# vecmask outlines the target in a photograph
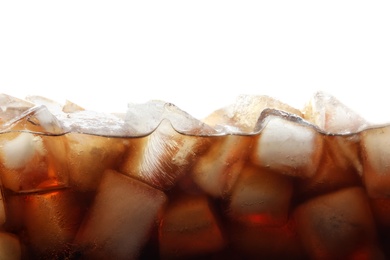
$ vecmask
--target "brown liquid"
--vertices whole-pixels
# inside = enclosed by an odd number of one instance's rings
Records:
[[[390,185],[385,171],[378,176],[378,166],[371,166],[367,137],[387,129],[371,129],[357,134],[342,136],[325,135],[304,125],[313,144],[292,149],[307,151],[302,156],[292,150],[292,157],[283,153],[290,146],[278,142],[281,154],[269,147],[261,140],[266,134],[262,132],[252,135],[198,136],[180,134],[172,130],[156,131],[149,135],[138,137],[111,137],[72,133],[55,136],[32,133],[9,132],[0,134],[1,150],[1,177],[5,215],[0,236],[11,232],[18,237],[22,259],[169,259],[173,258],[226,259],[259,258],[276,259],[389,259],[390,203],[386,191]],[[5,147],[12,141],[26,154],[20,159]],[[296,145],[301,136],[297,135],[283,140]],[[267,161],[265,153],[275,153]]]

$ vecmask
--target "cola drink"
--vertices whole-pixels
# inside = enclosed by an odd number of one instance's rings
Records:
[[[332,97],[319,92],[302,111],[265,96],[240,96],[234,104],[216,111],[203,120],[198,120],[171,104],[157,101],[139,105],[131,105],[125,114],[96,113],[69,102],[64,105],[39,97],[30,97],[26,101],[0,94],[0,178],[1,182],[0,205],[0,259],[350,259],[390,259],[390,173],[388,159],[390,155],[390,126],[373,126]]]

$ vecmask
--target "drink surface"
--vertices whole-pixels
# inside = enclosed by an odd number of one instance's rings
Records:
[[[159,102],[131,106],[125,115],[97,114],[70,103],[65,106],[37,97],[33,98],[34,104],[4,95],[0,97],[3,107],[0,113],[0,166],[1,188],[0,213],[0,259],[222,259],[385,259],[390,257],[390,176],[388,162],[390,155],[390,126],[371,126],[361,118],[328,96],[319,93],[303,112],[270,98],[242,96],[235,104],[217,111],[201,122],[170,104]]]

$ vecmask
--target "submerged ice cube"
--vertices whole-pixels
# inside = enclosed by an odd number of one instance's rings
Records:
[[[202,256],[220,251],[224,247],[225,242],[213,211],[210,206],[206,196],[187,196],[183,195],[171,202],[165,210],[163,215],[161,224],[159,228],[159,245],[161,258],[166,259],[179,258],[183,259],[187,257]]]
[[[222,138],[214,138],[213,143],[205,153],[199,156],[192,169],[191,168],[192,177],[195,183],[207,193],[215,197],[224,197],[229,194],[246,161],[249,149],[251,145],[252,139],[245,136],[230,135]]]
[[[77,194],[69,190],[59,190],[46,193],[26,195],[18,202],[23,204],[23,211],[24,215],[23,222],[23,226],[26,232],[26,241],[31,251],[28,253],[41,257],[65,257],[70,254],[71,244],[75,236],[82,218],[82,214],[86,205],[77,196]]]
[[[359,138],[348,136],[322,136],[323,142],[321,158],[317,170],[314,175],[308,178],[297,180],[297,192],[301,198],[305,198],[315,196],[326,193],[335,191],[342,188],[362,185],[361,176],[362,170],[362,166],[359,160]]]
[[[68,172],[66,163],[66,151],[65,144],[62,137],[56,136],[37,135],[30,133],[11,132],[0,136],[0,166],[1,172],[0,174],[3,186],[4,187],[15,192],[33,190],[38,188],[45,189],[41,184],[49,180],[56,180],[50,183],[56,186],[63,186],[67,184],[68,178]]]
[[[9,260],[18,260],[22,259],[22,248],[19,240],[18,237],[13,234],[2,232],[0,232],[0,259]]]
[[[149,237],[152,229],[159,219],[159,214],[167,198],[164,193],[136,180],[112,170],[106,170],[98,188],[96,197],[80,228],[74,243],[82,250],[84,257],[91,259],[135,259],[139,254],[143,246]]]
[[[370,197],[377,198],[389,198],[390,196],[390,126],[366,130],[360,134],[361,138],[361,146],[363,166],[363,177],[367,191]]]
[[[106,169],[115,169],[122,157],[125,150],[125,141],[121,138],[114,138],[74,133],[70,133],[65,136],[69,146],[68,158],[69,162],[69,183],[76,189],[82,191],[91,191],[96,190],[103,173]]]
[[[299,235],[304,246],[309,256],[313,259],[382,259],[383,255],[377,247],[376,227],[370,209],[367,198],[363,189],[358,187],[343,189],[335,192],[317,197],[310,200],[298,207],[295,213],[295,218],[297,222]],[[360,255],[363,258],[353,258]]]
[[[292,180],[287,176],[262,168],[246,166],[242,171],[229,200],[229,214],[231,218],[248,224],[249,225],[272,226],[280,226],[285,224],[288,218],[293,189]]]

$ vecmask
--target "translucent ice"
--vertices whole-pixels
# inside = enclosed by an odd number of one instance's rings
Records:
[[[292,180],[287,176],[261,168],[246,166],[242,171],[229,199],[229,213],[230,217],[248,224],[266,226],[280,226],[286,224],[289,212],[293,189]]]
[[[297,180],[297,192],[302,197],[310,197],[334,191],[343,188],[362,185],[361,179],[362,167],[359,157],[359,139],[355,136],[322,136],[323,142],[321,158],[317,170],[314,175],[308,178]]]
[[[5,94],[0,94],[0,125],[1,125],[10,120],[19,116],[25,111],[34,106],[34,104]]]
[[[255,164],[283,173],[294,176],[307,177],[313,176],[317,168],[321,155],[323,139],[315,129],[302,123],[299,123],[292,120],[288,120],[282,114],[279,116],[270,115],[262,122],[263,128],[261,132],[257,137],[257,142],[254,146],[252,158]]]
[[[2,232],[0,232],[0,259],[9,260],[18,260],[22,259],[22,248],[19,239],[13,234]]]
[[[311,199],[297,208],[295,215],[298,227],[298,232],[305,248],[309,256],[313,259],[356,259],[351,256],[358,254],[362,247],[366,247],[364,254],[372,254],[361,259],[376,259],[382,254],[376,249],[376,228],[364,190],[362,188],[354,187],[356,188],[343,189],[336,192],[324,195]]]
[[[69,254],[70,244],[72,243],[82,219],[83,207],[85,207],[81,200],[77,198],[74,192],[67,190],[61,190],[39,194],[25,195],[23,200],[18,201],[24,203],[24,227],[26,231],[27,241],[30,247],[32,254],[49,257],[59,256],[65,256]]]
[[[380,127],[382,128],[370,129],[361,133],[361,140],[363,167],[363,177],[369,197],[378,198],[389,198],[390,196],[390,127]]]
[[[79,231],[75,242],[85,253],[85,257],[93,259],[134,259],[138,256],[141,249],[149,237],[151,229],[158,222],[158,215],[166,200],[164,193],[136,180],[119,173],[108,169],[104,174],[96,195],[94,202],[87,215]]]
[[[231,105],[216,111],[206,118],[204,121],[208,124],[216,127],[219,126],[226,129],[231,129],[226,132],[250,133],[253,132],[257,122],[260,115],[264,109],[279,109],[297,115],[302,115],[300,111],[290,106],[272,98],[267,96],[263,96],[241,95],[236,99],[235,103]]]
[[[33,190],[39,186],[42,182],[49,180],[56,180],[57,185],[66,185],[68,174],[67,168],[66,147],[62,134],[64,130],[60,122],[44,107],[35,107],[26,111],[21,115],[5,124],[7,131],[0,136],[0,167],[2,170],[0,174],[4,187],[14,191],[22,191]]]
[[[144,104],[129,104],[126,116],[126,122],[139,133],[144,135],[152,132],[164,120],[168,120],[174,129],[182,133],[194,135],[207,135],[214,134],[217,132],[207,125],[186,113],[185,111],[181,110],[173,104],[160,101],[151,101]]]
[[[241,171],[241,170],[245,163],[252,140],[251,138],[244,136],[231,135],[221,138],[215,137],[213,143],[207,151],[199,156],[191,171],[195,183],[196,183],[205,191],[215,197],[223,197],[229,194]]]
[[[72,113],[82,111],[86,110],[85,109],[78,105],[72,102],[67,100],[65,104],[62,108],[62,111],[65,113]]]
[[[368,122],[356,113],[342,103],[334,97],[328,94],[321,92],[317,92],[314,96],[304,109],[304,118],[317,126],[326,132],[344,134],[357,132],[369,126]]]
[[[200,256],[219,251],[224,247],[225,242],[218,224],[213,212],[208,202],[207,197],[201,196],[187,196],[183,195],[168,206],[163,215],[163,219],[159,229],[159,244],[161,257],[164,259],[181,258]]]
[[[101,176],[106,169],[115,169],[118,161],[120,161],[125,150],[125,141],[120,138],[115,138],[96,136],[74,133],[70,133],[65,136],[69,146],[68,158],[69,162],[69,176],[70,185],[74,186],[75,189],[82,191],[89,191],[96,190],[101,178]]]
[[[206,140],[202,138],[195,139],[189,136],[179,134],[173,129],[168,121],[164,120],[155,131],[145,137],[129,140],[128,151],[124,157],[123,163],[120,168],[120,171],[126,174],[142,180],[149,184],[162,189],[167,189],[173,186],[176,182],[189,168],[193,162],[194,156],[208,145]]]
[[[11,131],[27,131],[39,133],[47,133],[53,135],[57,134],[61,134],[65,132],[63,125],[59,121],[45,106],[40,106],[38,107],[34,107],[25,111],[17,117],[14,118],[8,122],[4,126],[5,130]]]

